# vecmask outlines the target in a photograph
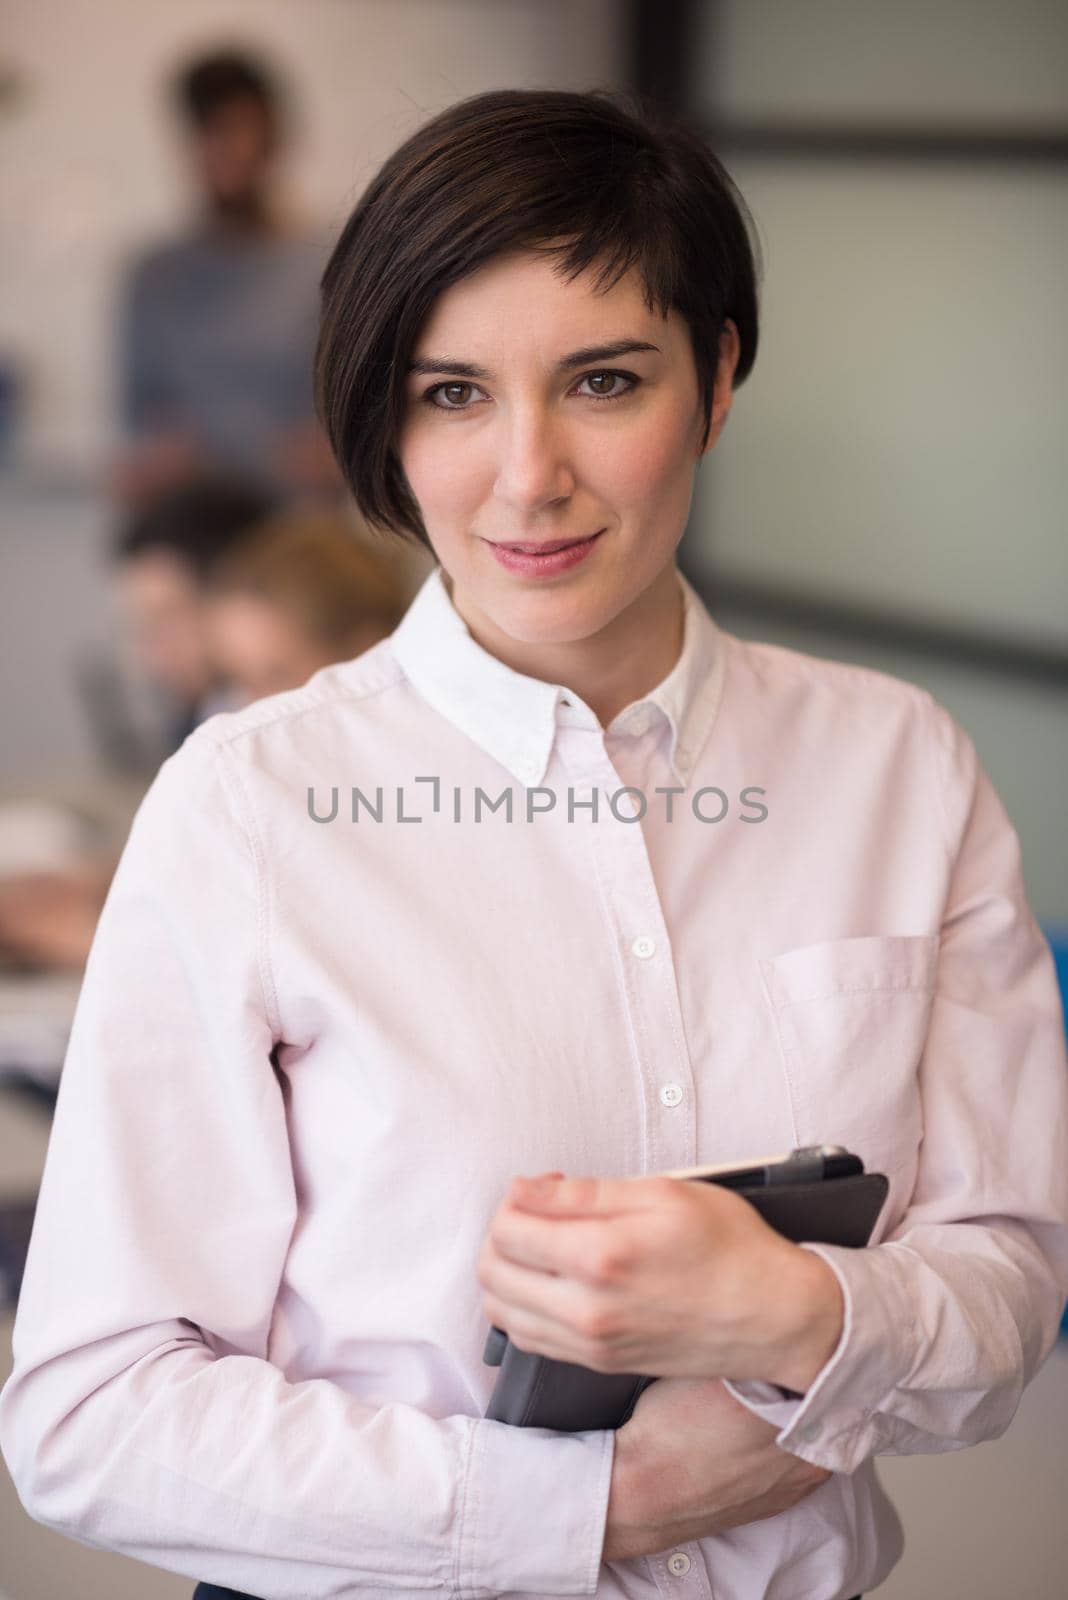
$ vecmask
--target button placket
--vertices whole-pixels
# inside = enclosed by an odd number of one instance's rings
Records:
[[[667,1600],[713,1600],[714,1594],[699,1544],[691,1542],[688,1546],[675,1548],[647,1559],[660,1596]]]
[[[651,1172],[696,1164],[693,1074],[687,1051],[670,945],[643,829],[615,820],[606,806],[598,823],[583,829],[581,836],[593,854],[602,900],[621,951],[620,971],[644,1110],[642,1155],[644,1170]],[[594,753],[589,744],[561,738],[557,747],[574,788],[592,784],[606,794],[627,786],[602,747]]]

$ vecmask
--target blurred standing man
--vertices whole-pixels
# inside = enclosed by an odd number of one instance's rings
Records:
[[[135,505],[206,471],[237,471],[283,496],[337,491],[337,470],[314,416],[311,371],[318,312],[318,282],[324,249],[318,240],[282,221],[272,193],[273,168],[282,143],[284,115],[278,90],[263,66],[244,53],[224,52],[201,57],[186,66],[175,79],[174,94],[185,126],[190,163],[201,197],[201,214],[187,235],[148,252],[135,264],[127,283],[122,312],[122,398],[127,446],[113,473],[118,496]]]

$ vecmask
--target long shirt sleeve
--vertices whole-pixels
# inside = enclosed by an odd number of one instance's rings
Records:
[[[837,1273],[846,1313],[839,1344],[802,1399],[784,1399],[772,1385],[748,1381],[729,1384],[738,1397],[780,1428],[781,1446],[832,1471],[852,1472],[871,1454],[952,1451],[1002,1434],[1016,1411],[1022,1391],[1054,1345],[1068,1289],[1068,1073],[1063,1019],[1052,955],[1026,901],[1017,836],[967,734],[933,701],[930,708],[932,767],[951,874],[935,959],[933,1003],[919,1071],[922,1125],[915,1183],[907,1209],[878,1245],[863,1251],[809,1244]],[[828,1009],[842,1000],[811,971],[795,970],[768,979],[790,1043],[802,1051],[817,1040]]]
[[[267,917],[255,840],[246,826],[225,751],[195,736],[163,768],[138,813],[93,942],[62,1080],[14,1337],[15,1371],[0,1397],[0,1441],[20,1495],[36,1519],[82,1541],[264,1597],[436,1593],[478,1597],[526,1587],[549,1594],[591,1594],[596,1586],[614,1434],[532,1435],[469,1415],[433,1416],[410,1404],[367,1405],[326,1376],[293,1382],[266,1359],[276,1295],[298,1212],[282,1089],[272,1064],[274,999],[264,940]],[[375,1228],[375,1216],[353,1216],[352,1228]]]

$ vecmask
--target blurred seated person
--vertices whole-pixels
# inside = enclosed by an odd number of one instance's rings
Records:
[[[47,971],[80,971],[84,965],[118,857],[90,859],[61,868],[28,870],[0,876],[0,967],[31,972]]]
[[[334,511],[294,508],[263,523],[215,564],[209,582],[208,637],[217,668],[242,703],[297,686],[322,667],[358,655],[395,629],[410,599],[410,583],[396,555],[381,548]]]
[[[238,489],[204,485],[177,492],[134,521],[117,544],[127,608],[136,629],[144,669],[189,696],[188,731],[207,716],[301,684],[321,667],[357,656],[394,629],[411,599],[412,580],[404,563],[338,514],[321,508],[291,508],[262,521],[262,503],[250,498],[242,537],[234,532],[242,505]],[[88,860],[63,870],[0,876],[0,956],[32,967],[69,970],[83,967],[116,861]]]
[[[201,720],[234,704],[234,697],[213,659],[208,640],[205,586],[214,563],[273,511],[277,502],[262,488],[236,479],[205,478],[169,492],[128,517],[117,533],[111,552],[116,565],[117,599],[133,668],[158,700],[159,724],[141,753],[146,787],[160,761],[175,751]],[[118,856],[112,851],[78,856],[68,850],[54,863],[45,864],[24,853],[25,866],[19,868],[11,851],[0,863],[0,964],[31,970],[79,970],[83,965]]]
[[[131,515],[120,529],[113,545],[117,599],[134,667],[154,689],[161,703],[163,726],[159,759],[174,752],[203,718],[231,705],[231,695],[212,653],[207,632],[206,586],[213,568],[231,548],[275,511],[277,502],[261,487],[235,478],[202,478],[172,490]]]
[[[251,56],[231,51],[202,56],[181,69],[172,86],[190,172],[198,193],[198,216],[186,234],[150,250],[136,262],[125,285],[120,314],[120,376],[126,445],[113,471],[113,488],[121,499],[136,505],[202,471],[227,468],[257,478],[281,494],[336,494],[341,480],[313,411],[312,377],[323,243],[284,216],[274,194],[274,169],[284,141],[284,109],[278,88],[265,68]]]

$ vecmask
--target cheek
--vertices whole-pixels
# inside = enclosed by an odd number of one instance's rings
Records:
[[[436,427],[414,428],[402,439],[399,450],[400,460],[415,499],[426,517],[445,521],[478,504],[483,495],[486,476],[490,469],[482,470],[478,451],[471,440],[462,440],[457,436],[464,431],[461,424],[450,440],[451,425],[445,423]]]
[[[649,501],[663,508],[665,498],[685,497],[690,493],[695,462],[686,420],[676,407],[665,407],[663,411],[646,413],[639,428],[622,432],[609,443],[599,458],[598,471],[607,498],[624,510],[628,505],[637,508]]]

